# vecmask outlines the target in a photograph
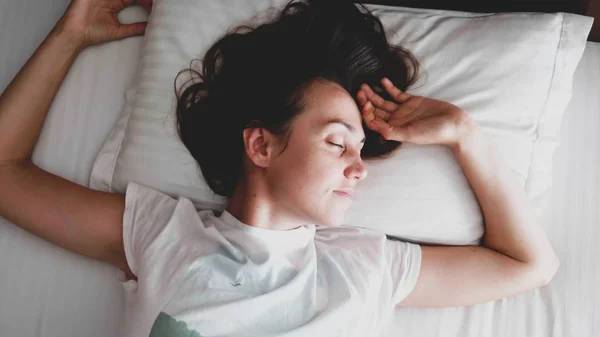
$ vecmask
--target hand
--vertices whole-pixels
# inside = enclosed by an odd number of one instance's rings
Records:
[[[377,94],[366,84],[362,84],[360,89],[357,93],[357,99],[359,103],[363,119],[369,128],[381,134],[385,139],[416,144],[440,144],[452,147],[456,145],[467,130],[473,123],[469,121],[470,117],[466,111],[450,103],[421,96],[411,95],[395,87],[389,79],[383,78],[381,82],[384,88],[396,102],[387,101]]]
[[[83,48],[92,45],[144,34],[147,23],[143,22],[128,24],[120,24],[117,15],[122,9],[136,4],[141,6],[150,13],[153,5],[153,0],[133,0],[71,0],[70,4],[57,25],[60,25],[60,30],[66,31]]]

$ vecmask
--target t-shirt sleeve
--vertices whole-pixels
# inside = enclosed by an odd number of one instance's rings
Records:
[[[391,302],[394,307],[400,302],[413,290],[416,284],[420,270],[422,253],[420,245],[402,241],[385,239],[385,251],[386,263],[384,267],[389,271],[389,276],[391,279]]]
[[[125,207],[123,219],[123,237],[125,254],[129,266],[134,274],[138,276],[139,261],[145,256],[147,251],[151,245],[165,228],[173,214],[179,201],[168,195],[143,185],[138,184],[134,182],[129,182],[126,190],[125,203]]]

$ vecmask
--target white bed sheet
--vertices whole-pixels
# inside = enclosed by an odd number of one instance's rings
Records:
[[[541,220],[562,262],[560,270],[550,285],[521,295],[477,306],[442,309],[398,309],[384,336],[600,336],[600,288],[596,287],[600,271],[600,250],[596,244],[600,237],[600,87],[600,43],[589,43],[575,75],[573,98],[565,114],[561,132],[562,142],[555,154],[553,172],[554,180],[550,205]],[[46,242],[0,218],[0,336],[115,336],[125,301],[114,267],[73,254]],[[132,82],[138,62],[142,38],[138,37],[86,49],[75,62],[51,107],[34,154],[34,160],[40,167],[65,178],[87,186],[94,159],[117,119],[125,100],[124,93]],[[41,41],[68,5],[68,0],[35,1],[0,2],[0,46],[12,46],[0,48],[0,89],[3,90]],[[144,21],[144,12],[137,8],[132,8],[120,14],[124,22]]]

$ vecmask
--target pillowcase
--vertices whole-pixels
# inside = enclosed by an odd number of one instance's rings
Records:
[[[506,161],[527,193],[539,217],[548,203],[552,179],[552,156],[559,143],[559,132],[563,113],[571,97],[572,77],[583,52],[593,18],[565,13],[511,13],[483,14],[443,10],[418,9],[378,5],[366,5],[383,22],[390,43],[404,46],[414,54],[422,65],[419,81],[407,92],[447,101],[467,109]],[[130,180],[156,189],[175,197],[187,197],[200,209],[224,210],[228,200],[213,193],[206,183],[196,163],[177,136],[175,121],[176,98],[172,84],[178,72],[190,66],[191,59],[201,59],[208,48],[230,28],[237,26],[272,6],[281,10],[288,0],[235,1],[209,1],[155,0],[144,39],[142,63],[133,86],[128,89],[125,108],[97,158],[90,179],[90,188],[124,193]],[[355,200],[343,224],[370,228],[404,240],[419,243],[462,245],[478,244],[484,232],[484,218],[476,196],[451,150],[443,145],[416,145],[405,143],[389,159],[365,163],[370,174],[355,188]],[[192,65],[197,69],[202,65],[198,62]]]

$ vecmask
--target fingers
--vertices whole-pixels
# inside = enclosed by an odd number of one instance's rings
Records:
[[[400,137],[399,132],[389,122],[391,115],[399,109],[401,104],[407,101],[411,96],[394,86],[390,80],[384,77],[381,81],[382,85],[392,98],[400,104],[385,100],[371,89],[367,84],[362,84],[356,96],[358,102],[361,107],[361,113],[367,126],[380,134],[386,139],[392,139],[397,140],[396,138]],[[415,109],[409,109],[409,111],[404,111],[406,114],[405,118],[408,118],[408,114]]]
[[[397,133],[393,126],[380,119],[376,119],[371,122],[372,123],[367,124],[369,128],[379,133],[384,139],[389,140],[396,140],[395,138],[395,134]]]
[[[360,106],[361,114],[363,118],[367,124],[376,119],[380,119],[387,120],[390,114],[380,109],[376,109],[372,104],[366,97],[366,93],[361,90],[357,93],[357,99]]]
[[[153,0],[137,0],[137,4],[141,6],[148,11],[149,14],[152,11],[153,7]]]
[[[381,119],[385,121],[389,120],[391,113],[396,106],[393,102],[388,102],[384,100],[370,89],[367,84],[363,84],[357,95],[358,100],[362,107],[361,108],[362,114],[366,122],[368,123],[376,118]],[[373,102],[379,102],[379,104],[373,104]],[[386,111],[385,109],[392,109]]]
[[[359,89],[356,95],[357,99],[358,102],[360,107],[362,108],[367,101],[368,101],[366,97],[366,93]]]
[[[393,85],[393,84],[388,78],[384,77],[385,78],[382,78],[381,82],[384,87],[393,98],[400,103],[403,103],[410,98],[410,95],[400,90],[400,89]]]
[[[144,35],[147,26],[147,22],[139,22],[137,23],[121,25],[118,27],[117,34],[117,38],[119,39],[123,39],[128,37],[135,36]]]
[[[359,90],[356,96],[360,107],[361,113],[366,123],[368,123],[375,119],[374,110],[371,105],[370,105],[365,92],[361,90]]]
[[[379,110],[383,110],[378,112],[383,115],[380,117],[387,120],[388,113],[393,111],[397,108],[397,104],[393,103],[394,102],[387,101],[377,94],[366,84],[362,84],[360,89],[364,91],[368,100],[368,101],[372,102],[373,106]]]
[[[366,100],[366,94],[360,90],[357,96],[360,104],[364,104],[361,113],[366,124],[368,128],[375,131],[379,133],[386,139],[390,139],[392,133],[393,127],[384,119],[373,112],[378,110],[374,108],[370,101]]]

